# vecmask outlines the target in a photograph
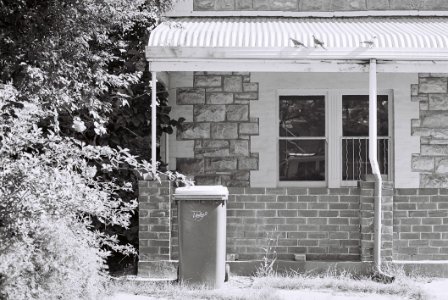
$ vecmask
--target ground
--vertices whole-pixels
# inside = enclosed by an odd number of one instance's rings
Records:
[[[362,298],[364,300],[394,300],[409,299],[432,300],[448,300],[448,279],[433,278],[401,279],[397,282],[390,285],[386,285],[365,280],[350,279],[338,276],[334,277],[316,278],[305,277],[295,278],[288,277],[262,278],[232,276],[229,282],[225,284],[223,288],[214,290],[194,289],[173,284],[159,283],[152,281],[141,282],[133,286],[127,284],[119,286],[113,296],[109,296],[106,300],[130,300],[207,299],[230,300],[279,300],[286,299],[327,300],[353,300]]]

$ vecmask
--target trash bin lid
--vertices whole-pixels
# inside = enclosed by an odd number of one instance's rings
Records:
[[[227,187],[219,185],[214,186],[192,186],[182,187],[176,188],[174,195],[173,195],[175,200],[227,200],[229,193]]]

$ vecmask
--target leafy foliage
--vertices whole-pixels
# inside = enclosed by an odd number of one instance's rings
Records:
[[[0,0],[0,7],[0,92],[0,241],[0,299],[93,299],[103,290],[106,276],[106,260],[114,250],[126,255],[136,253],[132,246],[119,244],[120,238],[103,228],[128,228],[136,207],[132,182],[128,181],[130,173],[140,176],[142,172],[149,172],[151,165],[123,148],[140,143],[149,132],[149,75],[145,67],[143,52],[145,33],[155,25],[159,14],[169,5],[169,0],[154,1],[134,0],[17,0]],[[166,91],[159,95],[160,132],[168,132],[180,122],[162,116],[168,116],[169,110],[166,106]],[[169,179],[184,181],[183,175],[163,172]]]

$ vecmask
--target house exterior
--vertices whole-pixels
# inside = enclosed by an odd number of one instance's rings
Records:
[[[352,0],[185,0],[179,2],[150,36],[147,49],[150,72],[169,87],[173,118],[186,118],[183,128],[163,141],[163,152],[170,167],[195,178],[196,184],[228,186],[230,193],[227,209],[227,254],[243,262],[263,258],[267,240],[274,237],[278,260],[290,261],[341,262],[416,264],[431,262],[442,267],[447,276],[448,258],[448,2],[436,0]],[[167,182],[140,181],[140,253],[139,274],[146,275],[153,270],[153,262],[176,260],[178,251],[176,206],[171,197],[174,188]],[[382,234],[375,234],[376,227]]]

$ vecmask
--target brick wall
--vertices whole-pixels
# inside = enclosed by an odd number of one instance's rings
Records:
[[[171,259],[176,260],[180,259],[179,258],[179,254],[178,229],[178,207],[177,202],[173,202],[171,206],[171,232],[170,241]]]
[[[361,261],[373,261],[374,249],[374,207],[375,199],[374,195],[375,185],[373,178],[371,178],[367,181],[361,181],[360,184],[361,191],[360,195],[361,243]],[[381,206],[382,210],[381,253],[382,260],[387,261],[392,261],[393,241],[393,189],[393,183],[391,182],[383,181],[382,197]]]
[[[227,206],[227,254],[238,254],[240,260],[260,259],[265,255],[264,248],[269,244],[268,239],[274,239],[271,243],[281,260],[294,260],[294,254],[304,254],[307,260],[373,261],[373,232],[374,186],[373,182],[360,182],[360,188],[341,188],[337,189],[317,188],[259,188],[239,187],[229,188],[230,194]],[[383,189],[382,258],[388,260],[437,260],[448,259],[448,189],[392,189],[392,182],[385,182]],[[140,191],[139,221],[140,259],[139,268],[144,270],[145,262],[178,259],[177,222],[177,206],[168,194],[174,190],[168,182],[141,181],[139,185]]]
[[[295,254],[306,254],[306,260],[359,260],[360,233],[359,228],[359,189],[355,188],[328,189],[320,188],[232,188],[228,203],[227,234],[227,253],[238,254],[241,260],[260,258],[264,256],[263,247],[267,247],[269,238],[275,238],[274,245],[280,259],[293,260]]]
[[[184,174],[194,176],[197,184],[221,184],[227,186],[249,186],[250,178],[250,170],[258,170],[258,154],[250,152],[251,135],[258,135],[258,118],[250,118],[250,102],[258,100],[258,83],[250,82],[250,73],[226,72],[194,72],[193,87],[180,87],[176,89],[176,101],[178,105],[193,105],[193,122],[184,122],[182,130],[177,130],[177,140],[194,140],[194,158],[178,157],[176,161],[177,169]]]
[[[444,189],[396,189],[394,197],[394,214],[393,218],[394,224],[394,259],[399,260],[444,260],[448,259],[448,190]]]
[[[442,0],[349,0],[260,0],[193,0],[193,6],[195,11],[305,11],[349,11],[386,10],[448,10],[448,1]]]
[[[139,181],[139,257],[140,261],[145,261],[170,260],[170,246],[171,226],[170,221],[171,217],[170,212],[171,200],[171,183],[168,181],[163,181],[160,183],[157,181]]]
[[[425,188],[448,188],[448,74],[419,74],[419,83],[411,86],[412,95],[411,97],[412,101],[418,101],[420,105],[420,114],[419,119],[412,120],[412,135],[416,136],[420,136],[420,153],[413,154],[412,159],[412,171],[420,173],[420,187]]]

